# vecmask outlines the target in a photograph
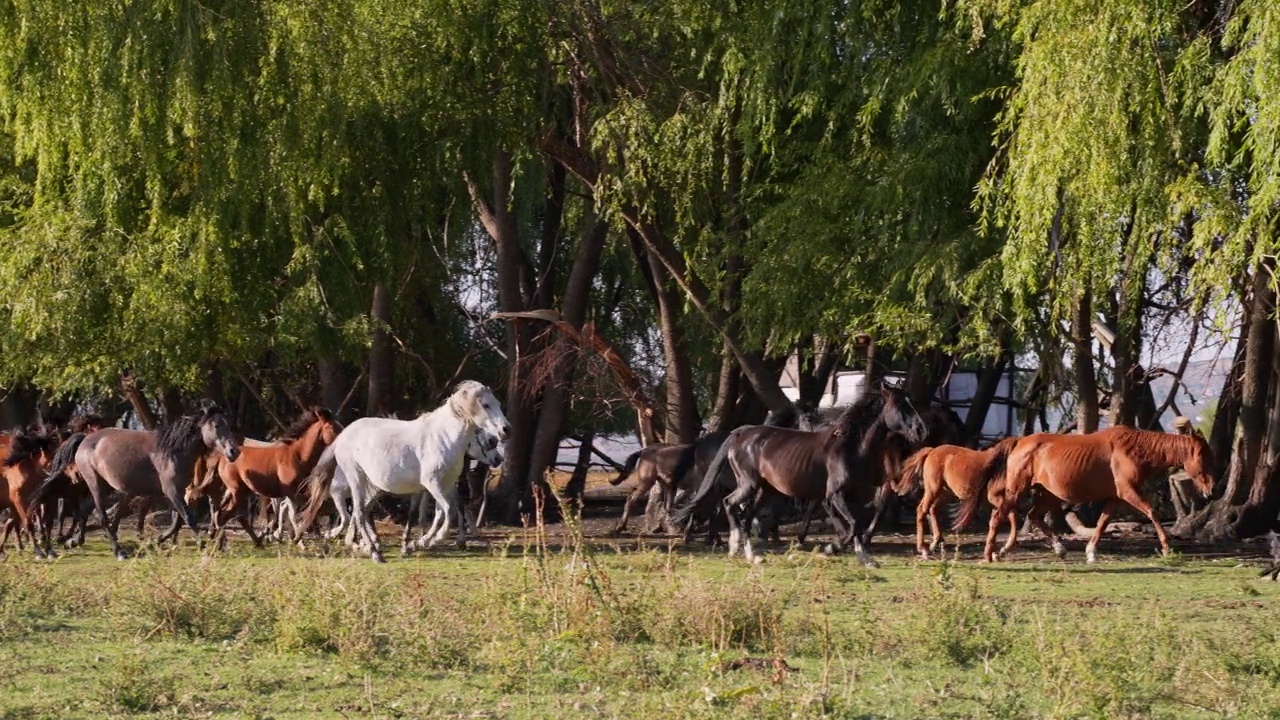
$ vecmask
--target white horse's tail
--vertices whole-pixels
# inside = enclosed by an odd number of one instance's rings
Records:
[[[309,476],[302,485],[303,495],[308,499],[301,513],[301,518],[297,528],[296,542],[309,531],[329,495],[329,490],[337,469],[335,443],[326,447]]]

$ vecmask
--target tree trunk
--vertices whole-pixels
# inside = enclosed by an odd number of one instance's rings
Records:
[[[1084,434],[1095,432],[1098,428],[1099,417],[1098,390],[1092,348],[1092,316],[1091,293],[1087,290],[1083,290],[1073,307],[1072,324],[1072,335],[1076,389],[1077,394],[1076,419],[1077,432]]]
[[[818,408],[838,362],[838,354],[830,347],[831,343],[826,339],[816,335],[812,337],[811,352],[807,354],[802,353],[800,358],[799,387],[799,403],[807,408]]]
[[[1246,349],[1239,415],[1234,447],[1221,496],[1202,511],[1186,518],[1175,530],[1181,535],[1195,534],[1200,541],[1209,542],[1237,538],[1237,526],[1245,517],[1241,507],[1250,497],[1252,485],[1261,470],[1266,476],[1263,484],[1269,484],[1270,470],[1259,463],[1267,433],[1268,412],[1272,407],[1271,380],[1276,328],[1271,316],[1275,308],[1275,296],[1270,280],[1275,258],[1268,258],[1255,270],[1250,292],[1248,341]]]
[[[138,385],[136,377],[127,372],[122,375],[121,381],[122,391],[132,407],[135,415],[144,429],[153,431],[157,426],[157,420],[142,390]]]
[[[368,391],[366,407],[366,416],[388,416],[392,411],[392,380],[394,365],[389,330],[391,317],[391,297],[385,283],[379,282],[374,287],[370,318],[373,326],[372,341],[369,354]]]
[[[347,391],[348,379],[345,366],[337,357],[331,356],[321,357],[317,362],[321,393],[321,404],[332,412],[340,419],[347,417],[346,408],[342,407]]]
[[[575,465],[570,480],[566,485],[563,494],[567,501],[575,505],[580,513],[584,500],[585,487],[590,467],[590,461],[592,454],[592,448],[595,436],[595,432],[588,432],[582,436]]]
[[[570,394],[569,387],[572,377],[573,365],[564,361],[556,367],[544,391],[543,399],[537,422],[526,484],[531,487],[542,478],[547,467],[554,463],[564,428]],[[581,328],[586,317],[591,286],[598,272],[602,253],[608,233],[608,223],[603,220],[596,220],[589,225],[578,245],[578,249],[570,273],[562,307],[562,317],[575,328]],[[589,450],[591,444],[589,439],[585,444]]]
[[[988,414],[1007,366],[1009,355],[1007,351],[996,358],[985,361],[978,374],[975,392],[971,400],[965,422],[966,433],[973,444],[980,438]]]
[[[713,432],[726,431],[735,426],[740,392],[740,380],[741,374],[735,357],[727,344],[722,344],[721,361],[718,377],[717,390],[712,412],[708,425],[709,430]]]
[[[697,438],[698,430],[697,407],[690,364],[683,329],[680,324],[679,302],[677,294],[667,281],[664,268],[651,252],[646,254],[657,286],[656,301],[666,363],[665,381],[666,397],[665,420],[666,442],[677,443],[691,443]]]

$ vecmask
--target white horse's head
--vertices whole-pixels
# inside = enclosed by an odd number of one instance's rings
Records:
[[[480,431],[487,435],[490,449],[496,447],[498,443],[507,439],[510,431],[510,426],[503,412],[500,404],[489,388],[477,381],[465,380],[460,383],[448,401],[455,413],[460,417],[471,422]]]
[[[468,455],[473,459],[490,467],[499,467],[503,460],[503,455],[496,439],[483,430],[477,430],[468,446]]]

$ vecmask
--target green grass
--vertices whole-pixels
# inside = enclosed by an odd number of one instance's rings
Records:
[[[282,549],[205,554],[188,541],[178,549],[143,548],[138,559],[116,563],[98,541],[49,563],[17,556],[0,563],[0,636],[8,661],[0,686],[0,718],[159,717],[611,718],[983,717],[1273,717],[1280,713],[1280,586],[1256,579],[1256,570],[1227,559],[1128,560],[1089,565],[1054,562],[986,566],[885,557],[878,571],[808,553],[777,553],[759,568],[706,553],[577,545],[555,550],[518,541],[470,551],[442,550],[377,567],[367,560]],[[761,658],[743,669],[731,669],[741,658]]]

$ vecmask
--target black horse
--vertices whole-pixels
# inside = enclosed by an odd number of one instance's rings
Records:
[[[732,431],[713,460],[696,494],[673,513],[672,519],[677,525],[687,520],[698,506],[706,502],[720,482],[725,461],[730,463],[736,480],[734,490],[722,501],[730,526],[729,553],[735,555],[740,545],[748,560],[756,561],[749,537],[750,525],[763,499],[776,494],[807,502],[823,502],[837,533],[837,542],[828,549],[834,553],[851,543],[864,564],[875,565],[861,543],[859,529],[867,523],[867,506],[874,486],[863,480],[869,469],[881,465],[886,436],[897,432],[913,443],[925,439],[926,427],[903,391],[895,386],[883,385],[866,390],[834,423],[812,432],[763,426],[749,426]]]

